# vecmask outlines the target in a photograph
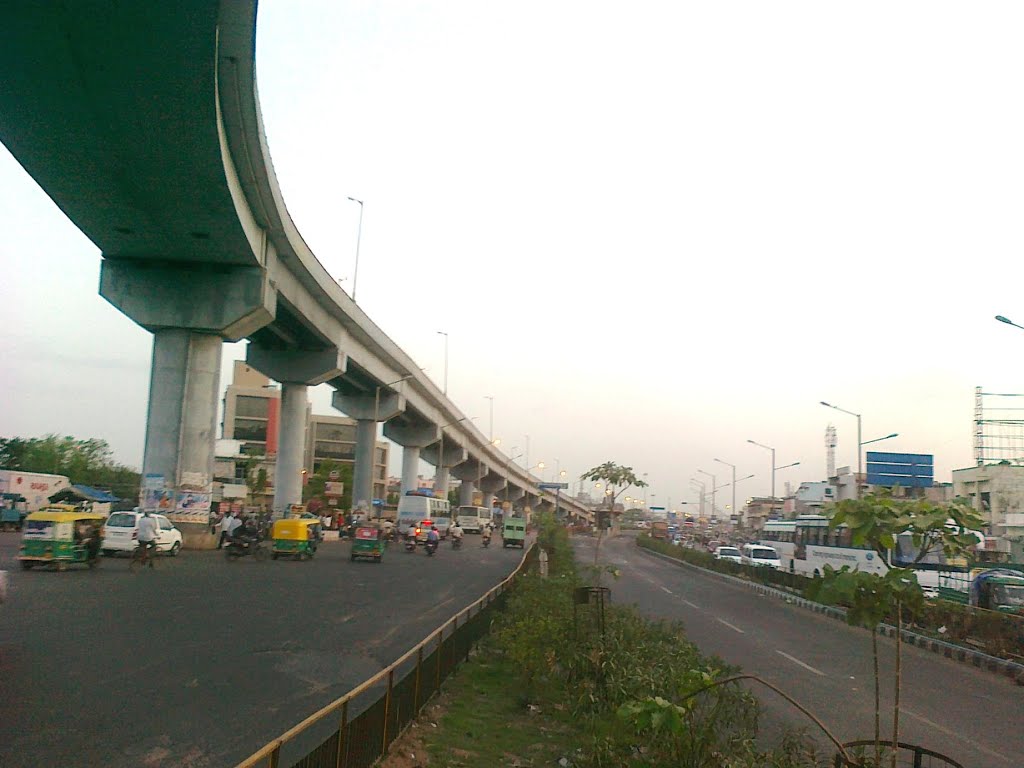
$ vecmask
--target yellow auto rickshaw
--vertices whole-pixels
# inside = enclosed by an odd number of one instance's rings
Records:
[[[281,556],[289,556],[295,559],[311,559],[315,553],[320,539],[320,519],[313,517],[296,517],[276,520],[273,524],[271,530],[272,548],[272,558],[276,559]]]
[[[91,568],[98,564],[103,523],[105,519],[104,515],[83,511],[73,505],[55,504],[28,515],[24,522],[22,533],[22,544],[18,557],[23,569],[28,570],[38,565],[65,570],[69,564],[84,564]]]

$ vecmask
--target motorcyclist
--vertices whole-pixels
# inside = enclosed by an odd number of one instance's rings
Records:
[[[431,525],[427,532],[427,543],[433,545],[435,549],[439,542],[439,534],[437,529],[435,525]]]
[[[237,528],[231,534],[232,539],[240,545],[246,547],[256,542],[259,537],[259,529],[257,523],[251,516],[247,516]]]
[[[482,540],[489,543],[492,537],[493,526],[489,521],[484,527],[482,531]]]
[[[449,529],[449,535],[453,538],[453,543],[457,542],[460,546],[464,535],[464,531],[456,520]]]

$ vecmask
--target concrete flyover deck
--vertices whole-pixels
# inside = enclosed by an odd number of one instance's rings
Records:
[[[18,534],[0,533],[0,568],[11,571],[11,596],[0,608],[0,764],[6,768],[52,765],[112,768],[231,765],[394,660],[459,610],[507,576],[519,563],[522,551],[480,547],[475,536],[458,552],[445,545],[433,559],[390,545],[382,563],[349,562],[347,542],[325,543],[312,562],[226,560],[220,552],[185,552],[177,560],[163,559],[155,571],[130,574],[126,559],[105,560],[97,571],[20,572],[15,561]]]
[[[371,501],[370,467],[377,422],[394,422],[393,439],[437,466],[439,481],[462,464],[490,487],[500,487],[533,506],[556,501],[527,470],[510,462],[335,281],[307,246],[288,213],[273,167],[261,118],[255,75],[256,0],[185,0],[173,3],[126,3],[108,0],[84,3],[46,3],[18,0],[6,5],[0,32],[0,69],[6,73],[0,93],[0,140],[37,183],[102,252],[100,294],[155,337],[144,470],[177,488],[203,491],[212,476],[221,340],[249,339],[247,362],[283,385],[283,399],[297,401],[293,413],[301,415],[306,386],[328,382],[336,391],[335,406],[361,423],[356,449],[355,501]],[[301,501],[299,464],[303,445],[284,412],[274,507]],[[561,507],[586,517],[590,512],[574,500],[562,498]]]

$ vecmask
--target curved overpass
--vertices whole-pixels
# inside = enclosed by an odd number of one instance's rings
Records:
[[[501,454],[329,276],[305,243],[287,211],[272,166],[260,114],[255,75],[255,0],[186,0],[174,3],[123,3],[106,0],[60,4],[18,0],[5,7],[5,23],[0,29],[0,140],[59,207],[102,251],[100,294],[155,336],[143,471],[179,487],[205,488],[211,482],[222,340],[249,339],[247,362],[283,385],[275,507],[301,500],[302,428],[307,386],[327,382],[336,390],[334,405],[357,420],[355,499],[370,499],[372,458],[378,422],[385,422],[385,434],[403,446],[403,487],[410,488],[421,456],[438,467],[439,482],[446,487],[449,470],[471,487],[533,504],[554,502],[550,493],[537,489],[536,478]],[[562,506],[581,516],[590,512],[573,500],[562,499]]]

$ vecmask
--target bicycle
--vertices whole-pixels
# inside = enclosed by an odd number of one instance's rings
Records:
[[[147,546],[138,545],[133,551],[129,563],[129,568],[132,573],[136,573],[143,567],[148,564],[150,568],[155,568],[155,564],[156,558],[161,554],[154,541],[151,545]]]

